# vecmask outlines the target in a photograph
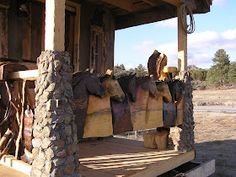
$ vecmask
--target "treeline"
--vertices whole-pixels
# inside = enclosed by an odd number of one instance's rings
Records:
[[[124,65],[122,64],[118,65],[117,64],[114,68],[114,73],[116,74],[120,74],[125,72],[136,73],[136,76],[139,77],[143,76],[147,76],[148,74],[147,68],[141,64],[140,64],[135,68],[126,69]]]
[[[190,71],[192,79],[196,81],[206,81],[208,70],[200,68],[198,68],[195,66],[189,66],[188,69]]]
[[[216,52],[213,59],[212,58],[213,64],[210,68],[211,69],[204,69],[198,68],[194,66],[191,66],[188,68],[194,81],[206,81],[205,85],[210,85],[221,86],[232,83],[236,83],[236,62],[231,62],[229,56],[224,49],[220,49],[216,51]]]
[[[217,50],[212,60],[213,64],[209,69],[205,69],[199,68],[193,65],[192,66],[188,66],[188,70],[191,74],[191,76],[194,82],[193,85],[197,85],[197,87],[202,87],[203,89],[208,86],[210,85],[215,86],[221,86],[233,83],[236,83],[236,62],[231,62],[229,56],[224,49],[220,49],[218,50]],[[116,65],[114,68],[114,72],[117,74],[124,72],[135,72],[137,76],[144,76],[148,74],[147,68],[141,64],[139,64],[136,68],[126,69],[124,65],[122,64],[120,65]]]

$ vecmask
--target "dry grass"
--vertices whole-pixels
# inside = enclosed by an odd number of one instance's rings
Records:
[[[236,177],[236,113],[225,113],[203,112],[194,112],[195,124],[195,136],[197,155],[197,161],[204,161],[212,159],[216,159],[216,173],[212,176],[223,177]],[[211,103],[215,105],[219,103],[222,105],[228,105],[236,107],[236,90],[230,89],[232,90],[214,90],[194,91],[194,100],[195,104],[200,102]]]
[[[195,114],[194,112],[195,124],[195,139],[196,143],[199,143],[207,141],[219,141],[230,140],[234,139],[236,142],[236,114],[232,113],[213,113],[207,112],[203,113],[201,112],[196,112]]]
[[[193,92],[194,100],[193,99],[194,105],[198,106],[207,105],[217,105],[232,106],[236,106],[236,89],[229,89],[225,90],[196,90]]]

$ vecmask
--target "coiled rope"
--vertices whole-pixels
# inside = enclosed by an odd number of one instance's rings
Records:
[[[195,30],[195,22],[192,10],[188,5],[184,4],[183,3],[180,7],[179,12],[179,18],[180,18],[183,30],[188,34],[192,34]],[[188,14],[190,19],[190,24],[187,24],[187,18],[185,21],[185,19]]]

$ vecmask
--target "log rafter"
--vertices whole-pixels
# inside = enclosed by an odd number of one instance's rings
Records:
[[[137,12],[134,14],[125,15],[116,17],[116,29],[120,29],[138,25],[150,23],[175,17],[177,16],[177,9],[175,6],[171,5],[167,5],[163,6],[164,5],[160,6],[154,7],[148,11]]]
[[[162,0],[162,1],[175,6],[177,7],[178,6],[185,1],[183,0]]]
[[[101,0],[106,3],[114,6],[120,8],[129,12],[133,12],[135,10],[135,6],[129,1],[125,0]]]

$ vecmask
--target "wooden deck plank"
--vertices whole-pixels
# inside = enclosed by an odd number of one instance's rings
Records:
[[[0,177],[30,177],[28,176],[27,175],[13,169],[5,166],[4,165],[0,165]]]
[[[143,147],[143,142],[118,138],[110,138],[100,141],[86,142],[79,144],[80,164],[80,173],[84,176],[102,177],[106,176],[110,176],[122,177],[126,176],[139,177],[143,176],[148,177],[155,176],[159,175],[185,163],[194,159],[195,155],[194,151],[183,153],[176,151],[172,150],[164,151],[159,152],[154,149],[148,149]]]
[[[8,169],[8,168],[13,170],[17,171],[26,175],[29,175],[31,170],[31,165],[28,164],[20,160],[14,159],[16,158],[12,155],[5,155],[1,158],[0,163],[0,165],[2,165]],[[9,176],[5,176],[3,177],[7,177]]]
[[[143,147],[143,142],[132,140],[125,139],[121,138],[108,138],[101,141],[92,141],[84,142],[79,144],[80,164],[80,174],[85,177],[141,177],[155,177],[168,171],[189,161],[193,160],[195,155],[194,151],[183,153],[177,151],[171,150],[158,152],[157,150],[153,149],[148,149]],[[20,161],[14,160],[9,157],[4,159],[3,157],[4,165],[12,164],[10,165],[17,170],[21,170],[25,169],[24,172],[28,174],[30,170],[31,166]],[[5,171],[9,168],[0,166],[0,171],[1,171],[1,168],[7,169],[4,171],[0,172],[0,176],[3,175],[5,176]],[[24,175],[19,174],[14,176],[19,176],[25,177]],[[6,177],[11,177],[11,173],[10,175],[6,175]],[[13,174],[15,174],[13,169]]]

